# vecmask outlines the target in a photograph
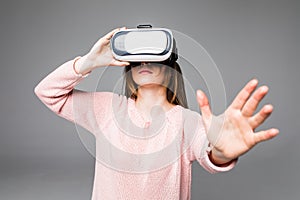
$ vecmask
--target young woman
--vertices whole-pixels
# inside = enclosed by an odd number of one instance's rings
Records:
[[[120,29],[115,29],[100,39],[86,55],[64,63],[40,82],[35,89],[36,94],[42,102],[58,115],[78,124],[90,131],[96,137],[96,163],[92,200],[103,199],[190,199],[191,177],[191,163],[196,160],[207,170],[212,173],[227,171],[233,168],[238,157],[244,154],[260,142],[271,139],[278,134],[278,129],[270,129],[254,133],[255,129],[271,114],[273,109],[271,105],[265,105],[258,113],[254,114],[259,103],[268,92],[268,88],[264,86],[257,88],[258,80],[252,80],[242,89],[232,103],[222,115],[214,116],[211,111],[207,97],[202,91],[197,90],[197,99],[203,116],[187,109],[184,87],[180,69],[178,63],[142,63],[137,67],[129,63],[116,60],[112,55],[110,47],[110,40],[114,33]],[[125,91],[125,96],[114,94],[110,92],[96,92],[92,93],[75,90],[75,86],[94,69],[105,66],[114,66],[125,67],[124,74],[126,82]]]

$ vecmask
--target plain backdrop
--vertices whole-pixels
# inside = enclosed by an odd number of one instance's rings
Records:
[[[299,104],[299,82],[300,69],[299,38],[300,4],[298,0],[153,0],[144,1],[104,0],[55,0],[51,1],[37,0],[18,1],[14,0],[2,0],[0,10],[0,46],[1,50],[0,95],[0,199],[15,200],[55,199],[60,200],[73,199],[83,200],[91,198],[95,159],[83,144],[74,125],[58,117],[47,109],[35,96],[33,90],[40,80],[61,64],[79,55],[85,54],[98,39],[112,29],[121,26],[133,27],[142,23],[150,23],[157,27],[167,27],[186,34],[204,47],[215,62],[223,78],[228,105],[247,81],[254,77],[260,81],[260,85],[269,85],[270,92],[263,102],[274,104],[274,113],[259,130],[275,127],[280,129],[280,134],[277,138],[259,145],[247,154],[241,157],[236,167],[230,172],[212,175],[203,170],[196,162],[193,166],[192,199],[213,200],[255,200],[297,200],[300,195],[300,163]],[[94,87],[100,72],[95,71],[79,87],[89,89]],[[104,85],[112,85],[108,77]]]

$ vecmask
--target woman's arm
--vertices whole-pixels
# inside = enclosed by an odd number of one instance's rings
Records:
[[[117,29],[115,29],[97,41],[89,53],[81,57],[76,58],[63,64],[52,72],[39,83],[34,90],[36,94],[43,103],[54,112],[60,116],[77,123],[80,121],[85,128],[91,129],[87,122],[92,109],[93,111],[94,94],[73,89],[77,84],[93,70],[96,68],[106,66],[125,66],[130,63],[115,60],[112,55],[109,44],[110,39]],[[102,107],[105,108],[106,99],[109,98],[108,93],[97,94],[97,98],[101,98]],[[80,117],[80,120],[76,120],[76,117]]]
[[[71,108],[71,99],[74,87],[78,84],[83,77],[75,72],[72,67],[76,59],[67,62],[63,64],[48,75],[35,87],[34,91],[37,97],[51,110],[57,114],[66,113],[62,115],[69,115]]]
[[[59,116],[64,118],[83,127],[93,133],[98,130],[99,126],[105,122],[106,117],[109,106],[112,102],[113,93],[107,92],[87,92],[74,89],[75,86],[80,83],[81,80],[89,74],[83,76],[74,71],[74,65],[78,59],[78,57],[63,64],[56,69],[43,79],[35,88],[35,92],[39,99],[51,110]],[[94,114],[97,113],[97,116]]]
[[[211,153],[211,158],[214,163],[219,165],[226,164],[244,154],[254,147],[258,143],[269,140],[276,136],[279,132],[278,129],[271,128],[271,129],[255,132],[255,129],[263,123],[271,114],[273,110],[272,105],[265,105],[259,112],[255,114],[256,109],[261,101],[268,92],[268,87],[264,86],[261,87],[256,90],[258,84],[258,80],[252,80],[242,89],[232,103],[222,115],[218,116],[214,116],[211,111],[207,97],[200,89],[197,93],[197,98],[201,111],[205,127],[208,140],[213,147]]]

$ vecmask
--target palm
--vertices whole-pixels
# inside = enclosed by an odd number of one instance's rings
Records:
[[[208,133],[208,138],[211,144],[216,148],[220,150],[228,150],[225,156],[235,158],[249,150],[251,147],[255,145],[254,133],[252,127],[248,123],[248,118],[243,116],[241,112],[237,110],[231,110],[229,107],[224,114],[217,117],[213,117],[210,126]],[[216,130],[217,128],[217,132],[212,132],[212,130]]]
[[[90,59],[93,60],[93,64],[95,67],[108,66],[125,66],[129,64],[128,62],[120,61],[117,60],[113,57],[110,46],[110,40],[116,31],[117,32],[121,28],[116,28],[118,29],[115,29],[110,32],[103,37],[98,40],[94,45],[88,54]]]
[[[279,131],[275,129],[271,129],[254,133],[255,129],[264,122],[265,119],[271,114],[273,109],[271,105],[265,105],[256,115],[254,113],[259,103],[268,92],[268,88],[265,86],[261,87],[254,92],[258,82],[254,80],[248,83],[241,91],[223,114],[219,116],[215,116],[211,113],[209,104],[207,98],[203,92],[199,91],[198,94],[198,100],[202,114],[203,119],[207,130],[207,136],[209,141],[218,151],[222,152],[224,157],[232,159],[236,158],[248,151],[258,143],[270,139],[275,136]]]

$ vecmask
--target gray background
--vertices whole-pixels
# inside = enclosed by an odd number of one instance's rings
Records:
[[[255,199],[274,200],[294,200],[300,197],[300,174],[299,119],[299,78],[300,72],[299,63],[299,20],[300,6],[298,0],[203,0],[199,1],[153,0],[143,1],[105,0],[55,0],[51,1],[31,0],[24,1],[2,0],[0,11],[1,36],[0,38],[1,58],[0,89],[1,93],[0,116],[0,199],[89,199],[91,195],[94,169],[94,159],[82,143],[76,132],[75,126],[52,113],[34,96],[33,89],[40,80],[62,63],[76,56],[86,53],[96,40],[113,28],[122,26],[133,27],[140,23],[151,23],[157,27],[163,26],[182,32],[193,38],[207,50],[217,65],[223,78],[228,102],[232,100],[240,88],[252,77],[258,78],[261,84],[267,84],[270,88],[270,93],[263,103],[272,103],[275,108],[274,113],[260,129],[276,126],[281,132],[277,138],[255,147],[252,151],[240,158],[239,162],[235,169],[227,173],[211,175],[204,171],[196,162],[193,166],[192,199],[251,200]],[[80,86],[88,89],[89,81],[96,80],[98,75],[96,71]]]

